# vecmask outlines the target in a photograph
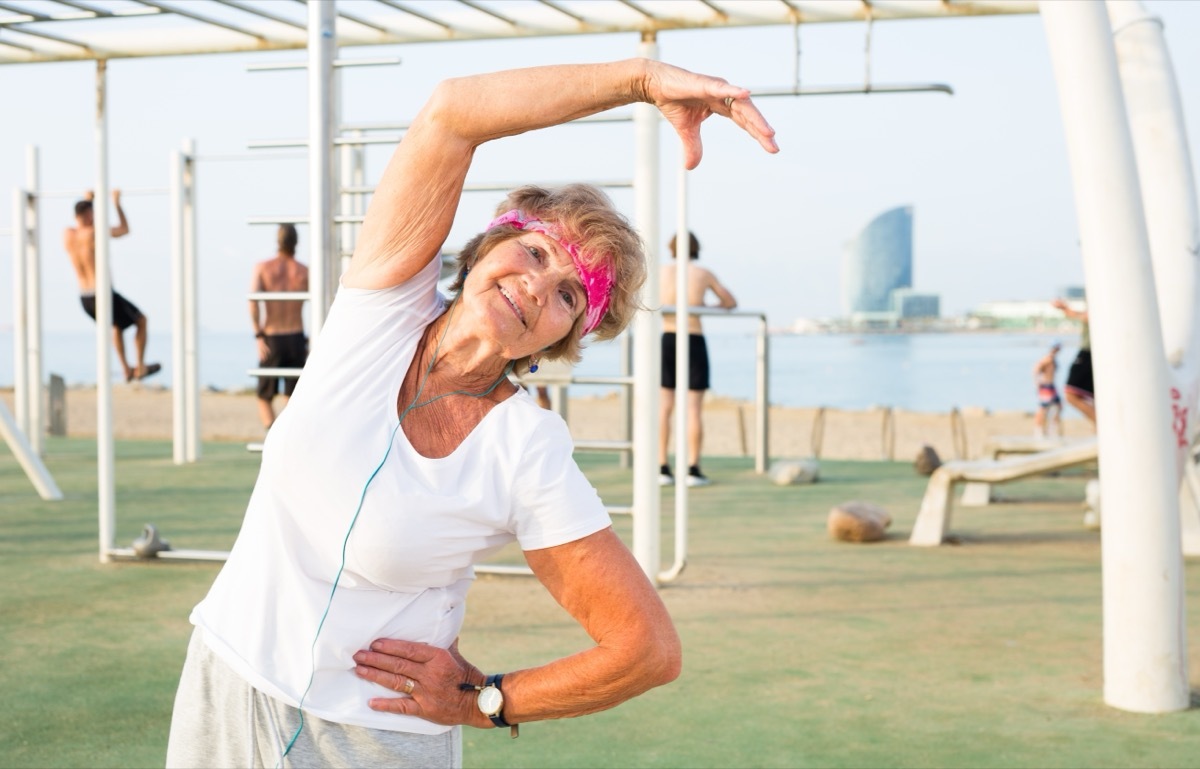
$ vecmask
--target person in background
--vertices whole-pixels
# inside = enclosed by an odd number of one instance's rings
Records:
[[[1067,318],[1081,321],[1081,331],[1080,348],[1068,371],[1065,387],[1066,400],[1084,415],[1094,426],[1096,421],[1095,412],[1095,393],[1090,348],[1090,333],[1087,310],[1074,310],[1065,299],[1059,298],[1053,301],[1053,306],[1061,311]]]
[[[698,315],[689,315],[688,324],[689,363],[688,382],[688,486],[705,486],[711,482],[700,470],[700,461],[703,437],[702,410],[704,394],[710,386],[710,368],[706,343]],[[663,320],[660,425],[660,486],[673,485],[675,481],[668,459],[668,449],[672,435],[671,423],[675,402],[676,374],[676,320],[674,314],[664,314]],[[717,299],[716,307],[730,310],[737,306],[736,299],[711,271],[693,264],[688,267],[687,306],[703,307],[710,291]],[[676,264],[666,264],[661,268],[660,287],[663,305],[678,305],[676,291]],[[689,232],[689,260],[698,260],[701,245],[695,235]],[[677,255],[676,240],[673,236],[667,246],[673,258]]]
[[[308,353],[308,341],[303,331],[303,300],[249,300],[251,322],[257,342],[259,365],[265,368],[304,368]],[[295,259],[298,234],[292,224],[281,224],[277,233],[278,250],[274,257],[257,263],[253,269],[251,292],[304,292],[308,290],[308,268]],[[280,391],[281,378],[285,406],[297,387],[298,377],[259,376],[256,399],[263,428],[268,430],[276,420],[273,399]]]
[[[439,255],[451,229],[472,160],[485,143],[638,102],[653,104],[680,136],[688,169],[701,162],[701,124],[714,115],[730,120],[771,153],[778,151],[773,132],[744,89],[650,59],[598,64],[537,67],[450,79],[439,84],[407,130],[376,187],[353,256],[294,395],[264,441],[261,467],[235,545],[208,593],[190,616],[195,627],[176,696],[166,759],[167,767],[252,766],[461,767],[462,730],[501,728],[604,711],[680,675],[681,642],[661,598],[613,527],[601,498],[577,466],[567,425],[509,380],[543,359],[577,361],[586,336],[608,341],[620,334],[637,312],[647,265],[638,233],[601,190],[589,185],[516,188],[459,252],[448,296],[438,293]],[[465,658],[458,641],[476,565],[511,543],[518,543],[534,575],[588,636],[576,652],[490,675]],[[522,607],[514,604],[507,632],[522,633]],[[470,738],[491,752],[502,748],[482,733]]]
[[[1038,409],[1035,415],[1035,436],[1046,437],[1048,433],[1059,437],[1063,435],[1061,415],[1062,405],[1055,383],[1057,368],[1057,355],[1061,348],[1061,344],[1055,340],[1048,352],[1035,364],[1033,372],[1038,392]],[[1047,431],[1048,422],[1053,426]]]
[[[144,362],[148,333],[148,321],[143,312],[113,289],[112,296],[113,343],[127,383],[143,379],[161,370],[161,364]],[[94,320],[96,316],[95,275],[96,271],[95,258],[94,192],[89,190],[83,199],[74,204],[75,226],[64,230],[64,245],[77,277],[81,294],[81,303],[86,313]],[[112,196],[119,223],[110,230],[111,238],[121,238],[131,231],[121,204],[121,191],[114,188]],[[135,344],[136,366],[131,366],[127,359],[123,334],[130,326],[136,327],[134,340]]]

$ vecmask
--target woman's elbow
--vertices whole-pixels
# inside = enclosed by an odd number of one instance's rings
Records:
[[[665,685],[677,679],[682,672],[682,646],[678,635],[673,626],[669,627],[657,633],[644,649],[641,658],[645,667],[644,678],[649,684],[649,688]]]

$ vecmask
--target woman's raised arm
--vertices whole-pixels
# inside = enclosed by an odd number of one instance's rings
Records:
[[[701,156],[700,123],[714,113],[730,117],[770,152],[775,152],[774,132],[748,98],[748,91],[714,77],[699,75],[656,61],[635,59],[604,64],[548,66],[499,72],[447,80],[438,85],[396,149],[376,189],[359,238],[352,264],[343,281],[348,286],[379,289],[407,281],[436,257],[449,232],[475,149],[484,142],[562,123],[640,100],[655,104],[683,139],[689,169],[698,165]]]

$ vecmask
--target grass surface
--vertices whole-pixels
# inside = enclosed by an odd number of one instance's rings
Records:
[[[1084,475],[1074,474],[1002,486],[1010,501],[983,509],[956,509],[953,530],[960,544],[931,550],[905,544],[925,482],[904,463],[823,462],[820,484],[782,489],[753,474],[749,459],[711,459],[704,465],[717,484],[692,491],[689,568],[662,592],[683,637],[686,663],[680,680],[611,711],[577,720],[528,724],[515,742],[502,730],[464,732],[467,767],[1155,767],[1200,766],[1200,710],[1160,716],[1133,715],[1102,704],[1099,534],[1081,528]],[[54,438],[46,461],[68,499],[41,503],[11,456],[0,446],[0,767],[161,767],[175,686],[190,629],[185,618],[216,575],[217,564],[141,563],[99,564],[97,556],[94,443]],[[200,465],[173,467],[168,443],[118,443],[118,545],[126,545],[151,521],[177,548],[230,548],[258,463],[238,445],[206,444]],[[579,650],[588,640],[533,579],[482,576],[474,587],[462,642],[463,653],[486,670],[512,670]],[[830,506],[852,498],[884,505],[895,517],[893,538],[870,546],[829,542],[824,523]],[[608,457],[584,457],[580,461],[609,504],[628,504],[630,475]],[[1193,562],[1186,577],[1193,689],[1200,689],[1200,578]],[[663,565],[672,561],[671,492],[664,493]],[[520,554],[510,550],[497,560],[516,563]],[[628,520],[617,519],[617,529],[628,539]]]

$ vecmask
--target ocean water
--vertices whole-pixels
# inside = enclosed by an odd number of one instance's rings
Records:
[[[788,406],[823,406],[846,409],[886,406],[926,412],[945,412],[956,407],[1030,411],[1037,407],[1031,367],[1051,344],[1052,336],[1026,333],[971,333],[772,335],[770,339],[770,402]],[[247,333],[203,333],[200,338],[200,385],[227,391],[251,388],[255,381],[244,372],[255,363],[254,339]],[[755,390],[755,341],[753,333],[708,333],[713,394],[750,400]],[[47,333],[44,342],[45,372],[62,375],[70,385],[95,384],[94,336],[89,333]],[[580,374],[599,375],[619,373],[619,347],[614,343],[592,345],[577,370]],[[172,382],[170,335],[150,334],[148,360],[162,362],[164,369],[149,382],[169,387]],[[13,379],[12,332],[0,331],[0,386],[11,386]],[[1077,348],[1076,338],[1063,337],[1064,348],[1059,357],[1061,382]],[[605,392],[606,387],[580,386],[572,389],[572,396]]]

